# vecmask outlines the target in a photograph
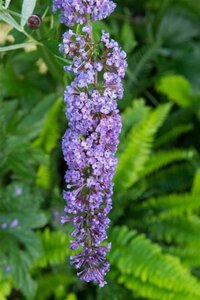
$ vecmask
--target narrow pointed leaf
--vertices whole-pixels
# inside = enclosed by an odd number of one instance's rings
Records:
[[[0,20],[2,20],[10,25],[19,31],[23,31],[22,27],[20,26],[10,14],[5,11],[2,11],[1,9],[0,14]]]
[[[26,23],[28,19],[32,14],[34,10],[36,4],[36,0],[24,0],[22,5],[21,18],[21,26],[24,26]]]
[[[5,0],[5,8],[7,9],[9,7],[11,0]]]
[[[27,46],[34,44],[30,42],[28,42],[26,43],[17,44],[6,46],[0,47],[0,52],[4,52],[18,49],[23,48]]]

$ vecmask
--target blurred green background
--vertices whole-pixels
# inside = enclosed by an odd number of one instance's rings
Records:
[[[109,234],[109,239],[112,243],[112,249],[108,256],[112,268],[107,276],[108,285],[100,289],[92,284],[87,284],[79,280],[69,262],[71,252],[68,248],[71,227],[59,225],[64,205],[62,194],[64,183],[63,177],[66,169],[61,150],[61,140],[67,125],[62,97],[65,85],[70,84],[71,76],[62,70],[66,62],[57,49],[65,28],[59,24],[58,16],[51,13],[51,1],[38,0],[34,12],[43,16],[40,28],[34,31],[20,23],[22,4],[27,15],[32,1],[0,1],[0,206],[0,300],[55,300],[132,300],[200,300],[200,162],[200,2],[195,0],[119,0],[117,10],[106,21],[94,23],[95,35],[99,36],[102,29],[110,32],[128,54],[129,67],[124,81],[125,95],[119,106],[123,121],[123,127],[118,154],[119,162],[115,178],[115,189]]]

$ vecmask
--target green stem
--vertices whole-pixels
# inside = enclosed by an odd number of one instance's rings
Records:
[[[25,36],[35,43],[36,45],[43,46],[43,44],[37,40],[35,39],[23,29],[22,32]]]

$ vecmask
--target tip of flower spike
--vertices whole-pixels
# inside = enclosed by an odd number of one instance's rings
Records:
[[[103,287],[103,286],[108,283],[103,279],[103,276],[105,276],[101,274],[98,269],[87,269],[89,270],[84,271],[86,270],[77,273],[77,274],[81,280],[82,280],[88,283],[88,282],[93,281],[93,282],[98,284],[100,286],[98,287]]]

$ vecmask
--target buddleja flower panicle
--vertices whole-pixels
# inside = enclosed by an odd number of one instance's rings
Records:
[[[63,33],[63,41],[59,49],[66,56],[70,57],[72,61],[70,65],[66,66],[65,71],[74,73],[74,80],[65,88],[64,99],[66,106],[66,116],[69,121],[69,126],[63,138],[62,147],[64,158],[68,167],[65,177],[66,189],[63,194],[66,204],[65,208],[66,216],[62,217],[62,223],[72,222],[74,226],[70,248],[74,250],[79,250],[79,253],[71,257],[71,263],[79,270],[78,275],[81,279],[87,282],[92,281],[102,286],[106,283],[104,277],[109,269],[109,264],[106,260],[106,254],[110,249],[110,244],[102,247],[102,242],[107,239],[106,231],[110,222],[108,214],[112,208],[113,178],[117,164],[115,155],[119,141],[119,136],[121,129],[121,120],[117,106],[117,99],[123,99],[123,90],[122,79],[125,75],[126,64],[126,54],[120,47],[117,42],[110,38],[110,34],[103,31],[99,41],[95,42],[93,38],[91,21],[101,20],[108,16],[114,9],[116,5],[111,1],[105,0],[54,0],[53,10],[61,9],[61,22],[69,26],[82,25],[77,33],[71,29]]]

